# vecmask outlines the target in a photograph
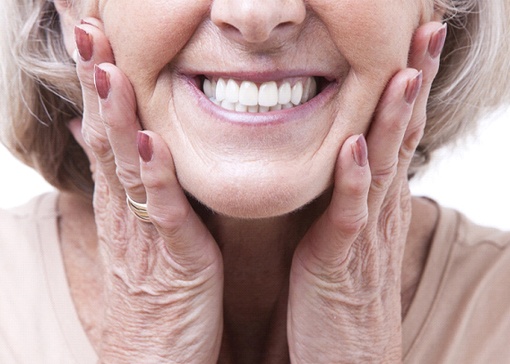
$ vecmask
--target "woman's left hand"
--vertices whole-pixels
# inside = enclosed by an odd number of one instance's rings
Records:
[[[291,361],[297,363],[397,363],[402,361],[401,332],[401,267],[411,215],[411,200],[407,174],[412,157],[422,136],[426,118],[426,106],[432,82],[439,68],[439,53],[444,40],[445,30],[440,23],[432,22],[420,27],[414,37],[410,60],[410,68],[398,72],[389,83],[380,101],[365,142],[364,136],[352,136],[345,141],[338,156],[332,200],[326,211],[314,224],[300,243],[294,255],[290,279],[287,329]]]

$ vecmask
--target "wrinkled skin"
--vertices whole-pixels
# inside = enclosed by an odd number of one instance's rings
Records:
[[[90,59],[84,59],[82,46],[76,67],[83,88],[84,108],[83,122],[70,122],[70,129],[88,153],[95,179],[94,210],[104,273],[104,310],[98,354],[102,362],[184,362],[188,363],[225,362],[325,363],[342,362],[401,363],[401,286],[402,262],[411,215],[411,198],[406,177],[410,161],[421,137],[426,119],[425,107],[431,84],[439,65],[439,57],[429,52],[442,24],[433,21],[433,15],[415,4],[360,2],[354,8],[349,1],[310,1],[306,9],[299,0],[284,3],[290,18],[272,17],[278,10],[261,1],[260,12],[248,7],[245,14],[227,1],[167,2],[99,1],[98,19],[90,18],[78,27],[88,34],[93,51]],[[272,129],[275,138],[251,140],[245,128],[222,123],[196,106],[186,90],[181,75],[194,68],[204,73],[213,72],[219,55],[205,51],[216,48],[241,63],[279,68],[292,60],[305,70],[316,63],[339,82],[337,90],[316,115],[314,124],[299,119]],[[139,222],[126,207],[126,194],[138,201],[147,201],[151,223]],[[251,293],[242,289],[238,268],[243,268],[258,301],[240,305],[238,296]],[[107,97],[100,98],[94,77],[106,72],[110,87]],[[282,265],[271,264],[280,253]],[[240,257],[252,257],[239,267]],[[69,15],[60,3],[61,17]],[[185,190],[200,202],[188,199]],[[168,31],[169,24],[180,32]],[[221,214],[212,214],[205,206]]]

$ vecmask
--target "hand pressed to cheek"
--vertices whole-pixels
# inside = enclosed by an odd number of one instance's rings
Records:
[[[330,184],[334,164],[341,144],[351,135],[365,133],[368,129],[378,102],[390,78],[406,65],[411,37],[422,17],[421,0],[375,2],[366,0],[307,0],[305,17],[285,26],[293,34],[283,46],[276,37],[260,43],[230,36],[220,24],[212,20],[211,5],[228,4],[229,0],[200,0],[192,2],[181,0],[136,2],[125,0],[84,0],[87,5],[95,4],[114,52],[116,65],[124,72],[136,95],[139,116],[142,127],[160,134],[171,150],[181,185],[204,204],[225,214],[241,214],[252,217],[287,213],[308,203],[324,192]],[[217,118],[203,105],[207,102],[196,89],[197,80],[203,76],[247,79],[251,77],[285,78],[289,75],[305,76],[309,73],[337,81],[331,97],[311,118],[307,115],[292,117],[296,126],[255,133],[225,127],[224,117]],[[285,6],[284,0],[260,3],[265,15],[276,15],[275,4]],[[232,206],[248,206],[242,212],[234,211]],[[275,208],[254,213],[271,204]],[[265,199],[255,207],[248,203]],[[293,0],[292,4],[301,6],[302,0]],[[243,25],[249,24],[249,17],[243,17]],[[221,12],[215,16],[227,21]]]
[[[294,343],[291,339],[291,351],[295,358],[300,357],[305,363],[323,352],[333,353],[325,362],[336,362],[341,357],[347,362],[358,362],[362,356],[364,362],[401,362],[401,291],[402,259],[409,223],[410,198],[407,179],[407,173],[410,161],[424,126],[426,118],[426,101],[439,65],[439,58],[435,47],[430,50],[430,44],[442,44],[445,33],[440,23],[429,23],[417,30],[410,59],[413,66],[424,71],[409,69],[399,72],[391,81],[379,103],[368,137],[368,151],[370,163],[371,186],[363,203],[356,204],[348,187],[349,173],[337,174],[332,202],[327,212],[309,232],[296,251],[291,279],[289,318],[290,336],[296,339]],[[345,162],[340,153],[339,167],[350,168]],[[329,345],[334,351],[324,350]],[[366,221],[366,226],[356,223]],[[327,342],[332,336],[337,340]],[[334,350],[340,350],[335,357]],[[368,210],[368,218],[363,214]],[[351,231],[351,226],[358,227]]]
[[[334,190],[331,204],[323,215],[307,233],[296,250],[292,266],[289,301],[289,331],[291,355],[296,362],[309,362],[320,353],[327,353],[322,362],[338,362],[340,358],[348,362],[358,362],[361,357],[363,362],[399,362],[401,349],[400,280],[401,259],[407,233],[408,215],[405,206],[410,200],[407,194],[387,196],[391,185],[402,186],[406,181],[406,174],[389,173],[381,185],[374,187],[374,175],[397,159],[403,138],[411,117],[413,104],[421,84],[421,72],[407,69],[400,72],[392,79],[381,100],[369,132],[367,147],[359,137],[350,138],[343,146],[338,159]],[[369,164],[362,162],[368,154]]]
[[[338,107],[340,111],[331,134],[332,139],[337,138],[348,130],[348,135],[363,133],[367,131],[378,103],[391,78],[400,70],[406,67],[413,33],[418,26],[424,12],[417,1],[408,1],[404,2],[392,0],[382,2],[366,1],[331,1],[311,0],[310,5],[321,20],[327,27],[331,36],[342,55],[350,65],[350,69],[339,95]]]

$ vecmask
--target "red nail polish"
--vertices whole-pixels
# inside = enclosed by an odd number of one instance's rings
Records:
[[[404,96],[407,103],[410,104],[414,103],[418,95],[422,85],[423,75],[421,70],[413,79],[409,80],[406,88]]]
[[[368,163],[368,149],[366,141],[362,133],[357,139],[355,143],[353,143],[352,148],[353,159],[358,166],[363,167]]]
[[[428,48],[428,51],[431,57],[431,58],[435,58],[439,56],[441,53],[445,43],[447,32],[447,24],[445,23],[442,27],[435,31],[430,40]]]
[[[106,71],[99,67],[100,66],[94,65],[94,81],[97,92],[101,99],[106,100],[109,95],[111,87],[110,80],[110,75]]]
[[[92,39],[91,35],[84,30],[78,27],[75,27],[75,37],[76,43],[81,59],[86,62],[92,58],[93,52],[93,46]]]
[[[137,135],[137,142],[139,154],[143,161],[145,162],[149,162],[152,160],[153,154],[152,142],[150,136],[141,131],[139,131]]]

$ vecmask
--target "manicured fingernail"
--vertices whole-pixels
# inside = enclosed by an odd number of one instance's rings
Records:
[[[431,57],[431,58],[435,58],[439,56],[441,53],[445,43],[447,32],[447,24],[445,23],[442,27],[435,31],[433,35],[431,37],[428,48],[428,51]]]
[[[352,144],[352,152],[353,158],[355,162],[358,166],[363,167],[368,163],[368,150],[365,138],[364,137],[362,133],[357,139],[355,143]]]
[[[409,80],[406,88],[404,96],[407,103],[410,104],[414,103],[418,95],[422,85],[423,75],[422,71],[420,71],[413,79]]]
[[[100,66],[94,65],[94,81],[97,92],[101,99],[106,100],[109,95],[111,87],[110,80],[110,75],[106,71],[99,67]]]
[[[80,56],[83,61],[88,61],[92,58],[93,52],[93,46],[92,39],[91,35],[84,30],[76,26],[75,29],[75,37],[76,43]]]
[[[137,135],[137,142],[139,154],[143,161],[146,162],[150,162],[152,159],[153,155],[153,151],[151,139],[148,135],[141,131],[139,131]]]

